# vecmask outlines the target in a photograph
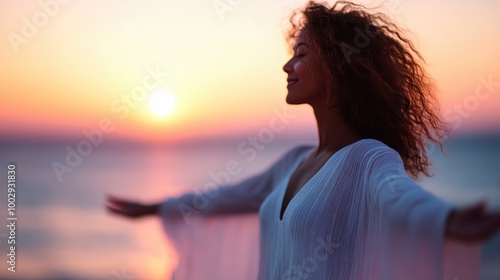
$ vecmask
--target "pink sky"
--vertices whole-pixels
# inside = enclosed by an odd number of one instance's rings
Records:
[[[224,11],[215,9],[225,1],[199,1],[196,6],[191,2],[150,0],[145,2],[97,1],[45,1],[6,1],[0,12],[0,32],[5,37],[0,43],[0,65],[2,105],[0,135],[34,137],[41,134],[47,136],[80,136],[83,130],[97,129],[102,119],[109,119],[114,124],[113,137],[166,140],[246,133],[268,126],[276,111],[284,110],[286,91],[286,76],[282,69],[289,56],[283,37],[284,25],[292,9],[303,5],[304,1],[236,1]],[[484,131],[500,127],[500,35],[500,20],[497,16],[500,6],[499,1],[477,1],[472,5],[464,1],[402,1],[385,1],[383,11],[412,30],[428,63],[428,69],[438,85],[443,114],[459,132]],[[310,109],[305,106],[289,106],[285,109],[296,117],[290,123],[290,134],[315,133],[314,120]],[[168,90],[176,101],[173,112],[165,117],[154,116],[148,104],[149,95],[158,90]],[[125,103],[141,86],[143,91],[143,99]],[[371,6],[382,1],[360,1]],[[127,106],[127,114],[120,110]]]

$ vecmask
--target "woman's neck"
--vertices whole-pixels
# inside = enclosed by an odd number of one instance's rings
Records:
[[[328,153],[334,153],[340,149],[361,139],[362,139],[343,118],[336,108],[329,109],[327,106],[314,106],[313,108],[317,123],[318,135],[318,146],[316,154],[327,152]]]

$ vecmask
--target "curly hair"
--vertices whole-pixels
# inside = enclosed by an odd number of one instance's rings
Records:
[[[290,18],[291,26],[287,38],[289,42],[294,40],[298,32],[303,31],[309,43],[318,50],[319,59],[323,64],[318,67],[324,76],[328,87],[328,98],[326,102],[330,105],[335,104],[340,113],[354,130],[363,137],[377,139],[395,150],[400,154],[406,170],[414,179],[421,173],[431,177],[429,170],[430,164],[425,146],[429,142],[437,143],[443,152],[442,140],[450,131],[447,124],[438,116],[439,105],[435,96],[435,87],[422,66],[425,61],[412,42],[403,34],[403,30],[382,13],[372,13],[364,6],[344,1],[337,2],[333,5],[315,3],[310,1],[303,10],[294,12]]]

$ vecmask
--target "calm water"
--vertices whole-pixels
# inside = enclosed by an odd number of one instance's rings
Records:
[[[250,149],[248,154],[240,154],[236,148],[245,138],[233,140],[192,143],[168,147],[156,145],[113,143],[104,143],[95,148],[71,171],[62,175],[63,181],[59,181],[51,166],[54,161],[65,163],[66,145],[76,148],[76,143],[67,142],[51,143],[17,142],[0,141],[0,161],[5,171],[0,172],[2,182],[6,182],[6,165],[10,162],[17,163],[17,212],[18,220],[16,273],[7,272],[5,262],[0,273],[0,279],[165,279],[175,261],[165,243],[159,220],[155,218],[132,221],[109,215],[103,208],[106,194],[113,194],[146,202],[158,201],[167,196],[172,195],[204,185],[212,180],[208,173],[223,171],[230,160],[237,161],[244,171],[239,175],[230,178],[233,182],[263,169],[294,143],[275,140],[260,151],[255,150],[255,159],[250,160]],[[445,157],[437,151],[431,153],[436,175],[421,182],[424,187],[452,202],[461,205],[484,197],[489,201],[491,209],[500,210],[500,135],[456,138],[445,145],[450,157]],[[483,279],[500,279],[500,235],[484,245],[482,261]],[[6,237],[7,229],[0,229],[0,247],[4,261],[7,250]],[[6,209],[6,191],[2,191],[1,209]],[[5,222],[7,212],[3,210],[0,216]]]

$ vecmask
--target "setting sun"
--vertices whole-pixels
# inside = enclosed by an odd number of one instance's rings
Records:
[[[152,113],[158,116],[167,116],[173,111],[175,103],[174,98],[169,92],[164,90],[160,90],[152,93],[149,99],[149,107]]]

